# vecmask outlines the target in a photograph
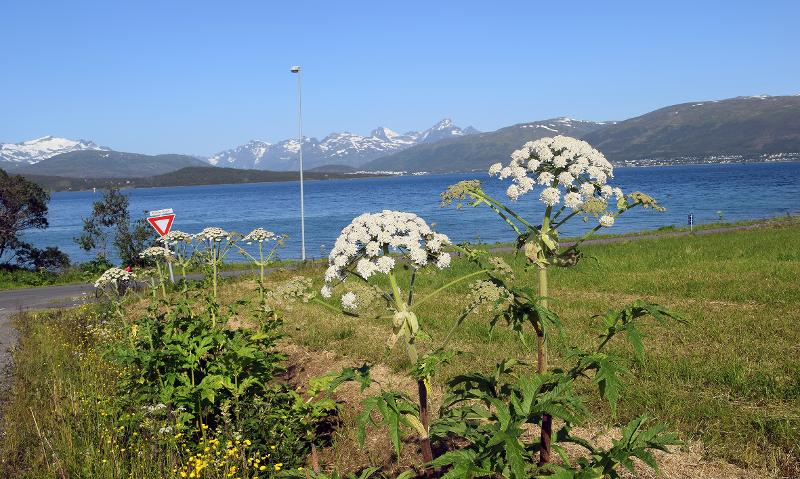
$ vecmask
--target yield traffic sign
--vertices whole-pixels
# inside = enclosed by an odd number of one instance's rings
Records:
[[[151,216],[147,220],[160,236],[164,236],[169,233],[174,220],[175,216],[171,209],[167,209],[150,212]]]

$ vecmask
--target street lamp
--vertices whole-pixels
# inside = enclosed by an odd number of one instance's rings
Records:
[[[299,140],[299,157],[300,179],[300,199],[301,221],[301,260],[306,261],[305,247],[304,214],[304,192],[303,169],[303,153],[302,144],[303,140],[302,123],[302,110],[300,66],[291,66],[291,72],[297,74],[297,90],[298,112]]]

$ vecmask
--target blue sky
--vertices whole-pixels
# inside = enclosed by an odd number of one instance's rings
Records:
[[[408,2],[129,1],[52,1],[4,0],[0,5],[0,109],[0,142],[15,142],[46,135],[89,139],[125,152],[210,154],[255,138],[275,141],[297,135],[295,85],[289,66],[302,64],[305,134],[312,137],[343,130],[364,134],[379,125],[402,131],[426,128],[445,116],[461,125],[490,130],[520,122],[559,116],[596,120],[623,119],[674,103],[747,95],[800,93],[800,40],[797,35],[800,1],[704,2],[597,2]]]

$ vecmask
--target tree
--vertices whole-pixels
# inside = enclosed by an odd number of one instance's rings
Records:
[[[34,228],[41,229],[47,228],[48,224],[47,218],[49,194],[36,184],[19,175],[11,175],[0,169],[0,261],[7,263],[23,249],[31,247],[21,239],[20,234],[22,230]],[[10,253],[12,255],[2,261],[5,256]]]
[[[93,213],[91,217],[83,219],[83,234],[74,240],[85,251],[97,250],[97,256],[104,260],[108,260],[108,243],[110,238],[117,255],[123,264],[138,266],[144,265],[145,261],[138,256],[155,238],[155,233],[143,217],[132,224],[130,214],[128,197],[120,192],[119,188],[111,188],[105,192],[102,199],[93,203]]]

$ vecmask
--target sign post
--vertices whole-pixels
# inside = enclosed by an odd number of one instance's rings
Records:
[[[172,209],[170,208],[160,210],[150,211],[150,217],[146,219],[162,238],[168,234],[174,221],[175,216]],[[171,282],[174,283],[174,276],[172,262],[168,260],[168,268]],[[165,242],[164,246],[170,254],[169,244]]]
[[[688,224],[690,228],[690,232],[694,232],[693,231],[694,218],[693,213],[689,213],[688,218]]]

